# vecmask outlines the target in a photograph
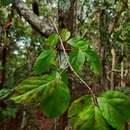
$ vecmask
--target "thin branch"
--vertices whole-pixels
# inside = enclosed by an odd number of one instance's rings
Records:
[[[60,35],[57,27],[52,18],[51,17],[49,18],[55,29],[57,34],[58,34],[58,35],[62,49],[63,49],[64,55],[66,59],[67,63],[71,70],[74,74],[81,82],[82,83],[87,87],[91,94],[93,98],[93,100],[96,106],[97,105],[98,105],[96,97],[92,89],[91,90],[91,86],[90,88],[89,86],[78,74],[73,68],[70,63],[69,60],[69,58],[64,46],[62,39]]]
[[[30,10],[22,0],[13,0],[13,4],[14,6],[17,10],[20,15],[23,16],[26,21],[37,31],[42,35],[45,36],[47,36],[53,32],[54,32],[53,27],[52,28],[50,24],[49,26],[49,22],[45,21],[44,21],[37,16],[37,15],[33,13],[34,12]]]
[[[112,69],[111,74],[111,90],[114,90],[115,86],[114,85],[114,71],[112,70],[115,70],[116,62],[115,63],[116,59],[116,55],[115,50],[114,48],[111,49],[112,59],[112,66],[111,71]]]

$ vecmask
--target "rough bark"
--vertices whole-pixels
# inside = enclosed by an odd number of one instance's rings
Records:
[[[102,67],[103,72],[102,73],[101,84],[102,88],[107,89],[109,88],[108,84],[107,75],[107,70],[108,72],[107,67],[108,67],[107,64],[107,58],[109,51],[110,44],[109,39],[108,27],[108,23],[107,14],[105,9],[103,9],[102,11],[101,9],[100,16],[100,24],[99,22],[100,26],[99,24],[100,39],[100,52]]]
[[[0,48],[1,54],[0,52],[1,56],[0,57],[2,69],[0,72],[0,85],[2,89],[5,83],[6,75],[6,69],[7,59],[9,52],[9,41],[8,36],[9,30],[12,24],[12,20],[14,16],[14,12],[12,7],[11,10],[11,12],[8,17],[8,19],[5,23],[3,27],[1,27],[1,31],[0,32],[1,32],[0,37],[1,41],[0,39],[1,44]]]
[[[1,79],[0,84],[1,88],[2,88],[5,82],[5,78],[6,66],[6,61],[7,53],[7,49],[8,48],[4,47],[2,49],[2,71],[0,72],[1,76],[0,75]]]
[[[37,32],[32,28],[32,33],[31,44],[29,48],[28,49],[28,71],[30,75],[32,71],[32,69],[36,59],[35,44],[35,39],[37,38],[37,34],[36,36]],[[33,0],[32,3],[32,10],[35,15],[39,16],[39,0]]]

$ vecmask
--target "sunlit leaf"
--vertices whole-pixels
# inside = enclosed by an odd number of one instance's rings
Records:
[[[70,38],[71,34],[70,31],[66,30],[68,29],[63,29],[61,32],[61,36],[64,41],[66,41]]]
[[[58,35],[56,34],[51,34],[48,38],[46,42],[47,42],[49,46],[55,46],[58,42]]]

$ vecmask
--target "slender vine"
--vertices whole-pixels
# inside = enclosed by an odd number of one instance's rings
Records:
[[[51,17],[49,17],[50,21],[52,24],[59,38],[60,43],[63,50],[64,55],[68,65],[69,66],[71,70],[74,74],[81,82],[82,83],[87,87],[91,94],[93,99],[94,104],[98,106],[98,104],[96,96],[93,91],[92,89],[80,76],[73,68],[69,61],[68,55],[64,46],[63,42],[62,37],[61,37],[57,27],[55,23]]]

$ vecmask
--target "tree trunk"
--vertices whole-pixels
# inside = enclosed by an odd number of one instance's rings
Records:
[[[58,19],[59,27],[59,31],[64,28],[66,28],[71,32],[71,36],[74,36],[75,34],[75,29],[76,21],[75,12],[76,0],[69,0],[69,2],[68,1],[64,1],[64,4],[62,3],[63,1],[61,0],[59,0],[58,3]],[[67,112],[65,112],[63,116],[59,119],[59,126],[57,130],[65,130],[67,128],[68,124]],[[71,91],[74,83],[72,82],[74,82],[72,78],[72,73],[70,69],[69,67],[67,71],[69,79],[69,85]],[[71,48],[66,44],[64,44],[66,50],[68,50]],[[65,5],[65,6],[68,5],[67,9],[63,7],[62,6]],[[72,97],[74,96],[72,95],[71,95]],[[69,3],[69,5],[67,4]]]
[[[107,73],[108,69],[107,62],[107,56],[109,52],[109,47],[110,45],[108,31],[108,25],[107,14],[105,10],[106,9],[102,10],[101,9],[100,16],[100,23],[99,27],[100,31],[99,29],[100,35],[100,51],[101,61],[103,73],[102,71],[102,77],[100,83],[102,87],[102,88],[107,89],[109,88],[109,86],[107,78]]]
[[[5,77],[6,67],[6,61],[7,53],[7,49],[4,45],[2,48],[2,60],[1,58],[2,65],[2,69],[0,73],[0,78],[1,76],[0,80],[0,84],[1,88],[0,89],[2,89],[4,85],[5,81]]]

